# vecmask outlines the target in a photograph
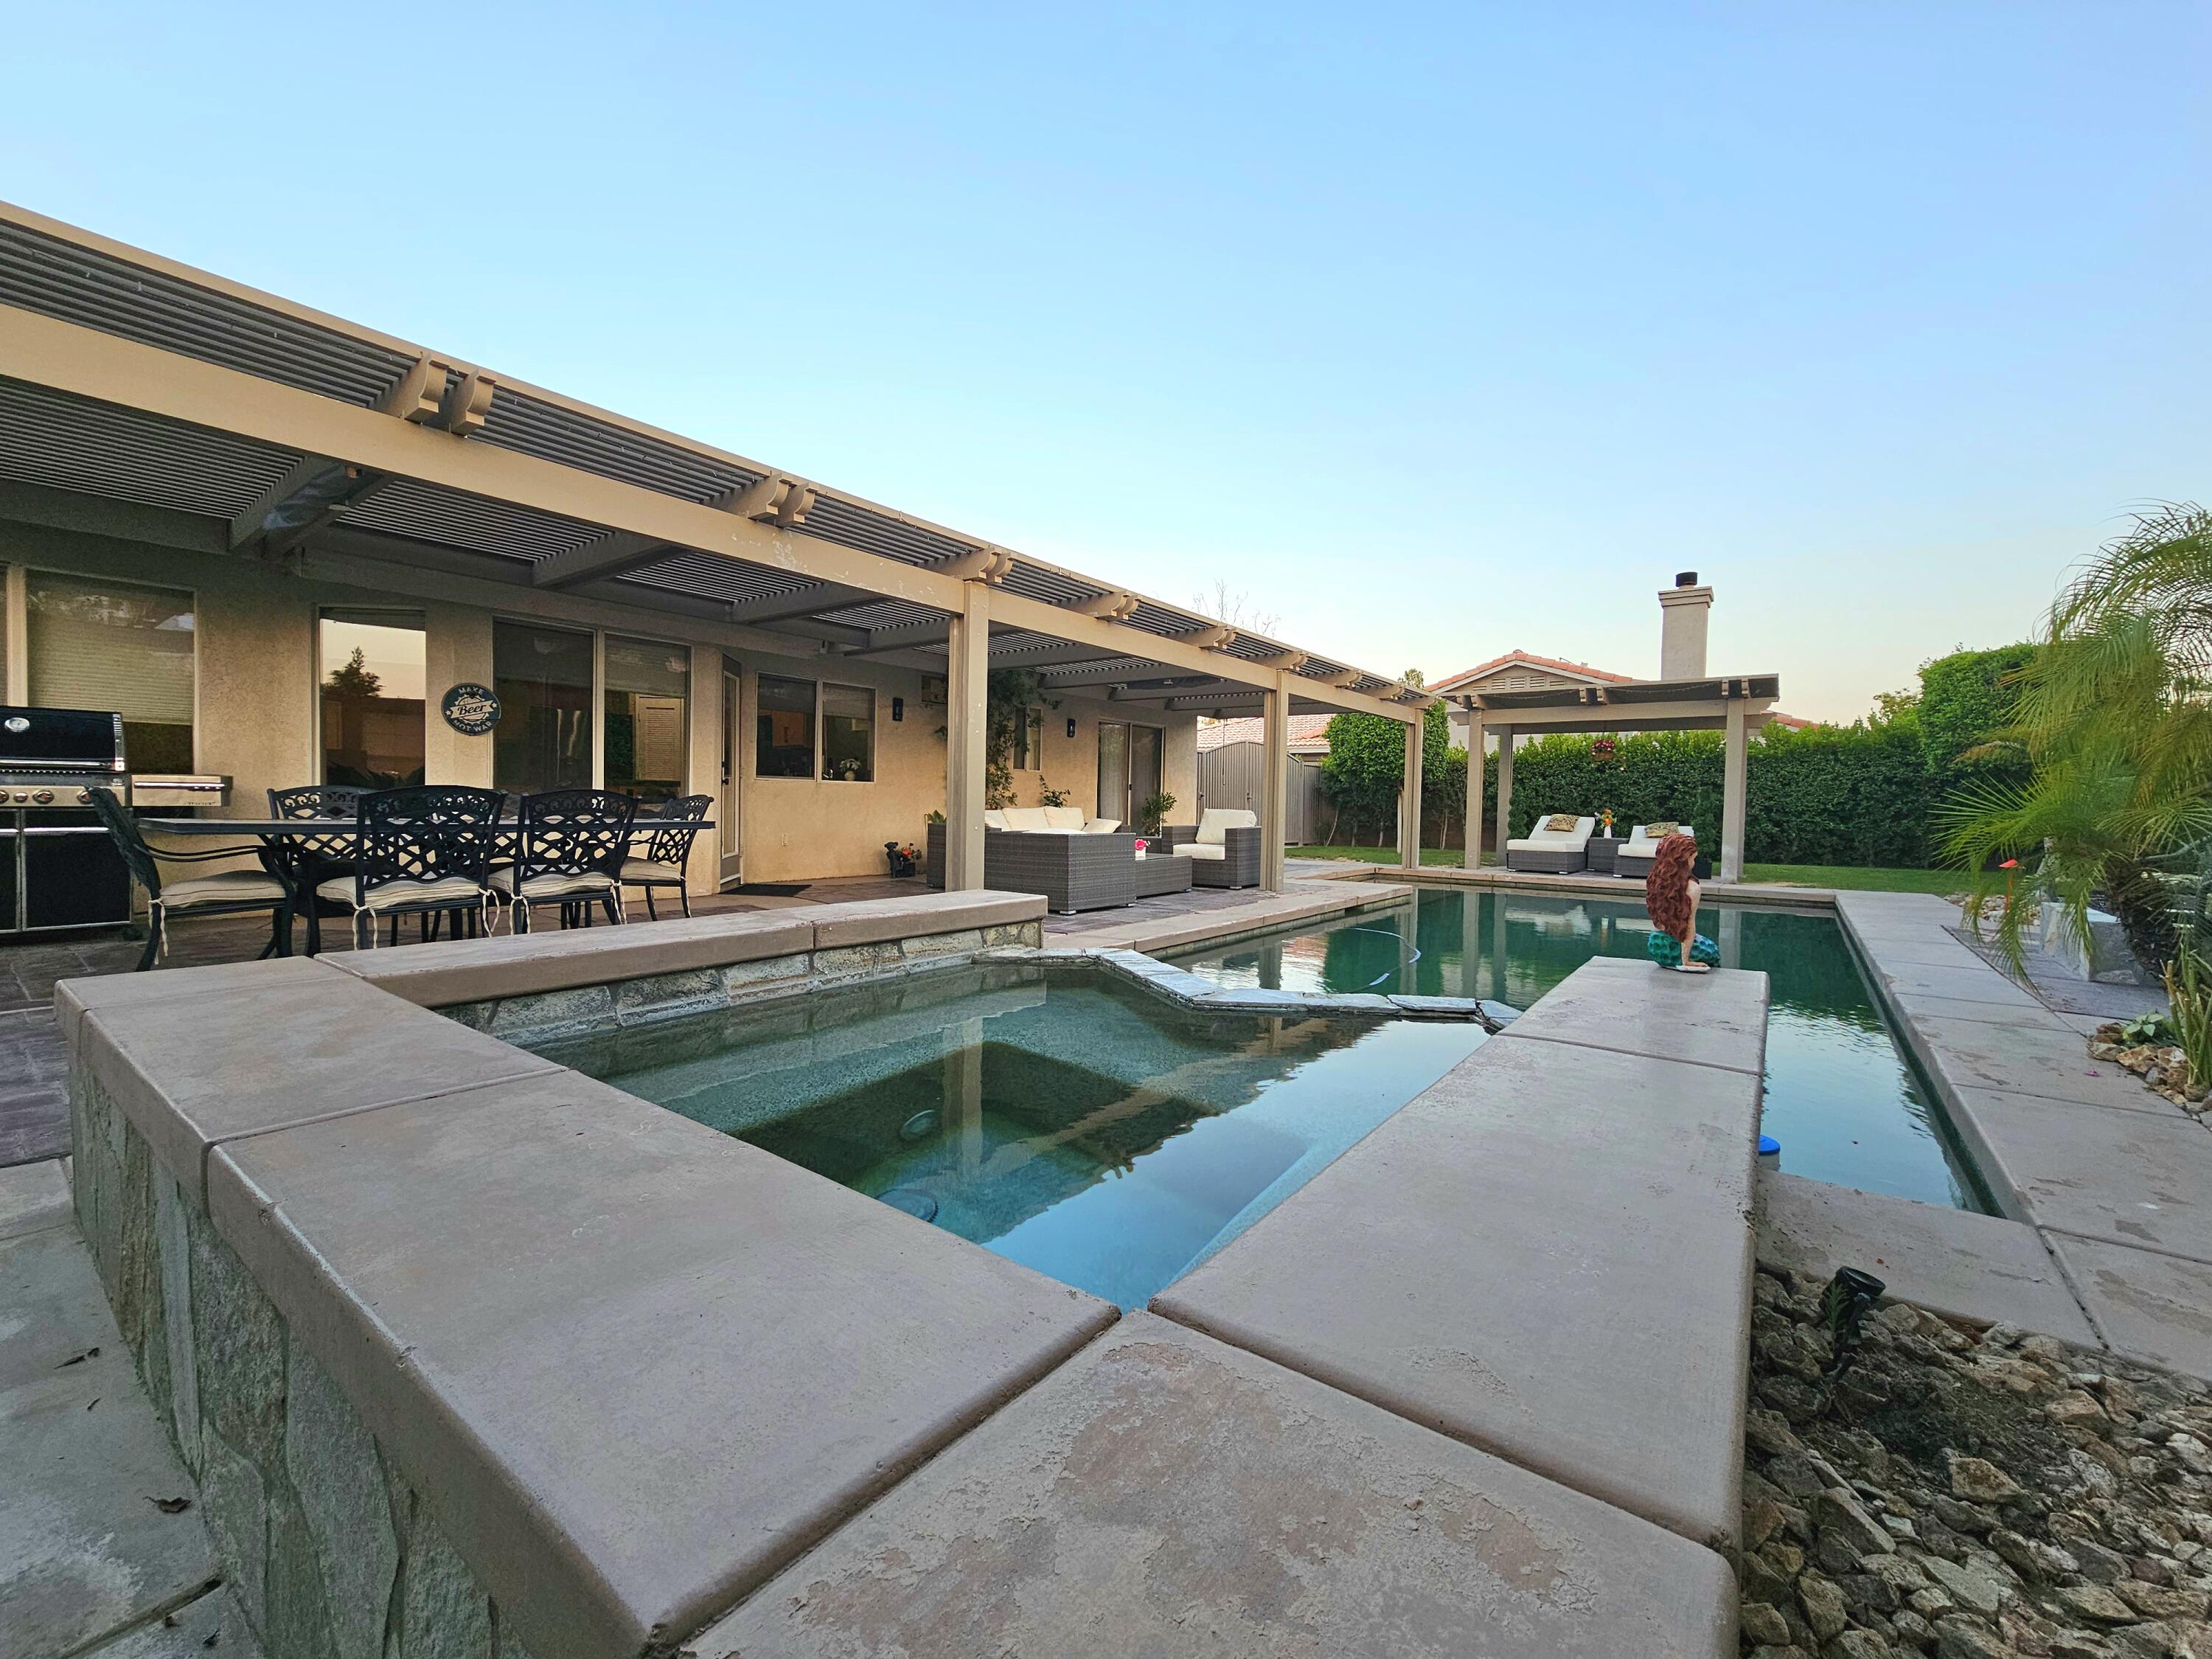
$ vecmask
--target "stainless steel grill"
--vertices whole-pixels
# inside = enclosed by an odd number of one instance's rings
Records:
[[[122,857],[88,805],[92,788],[112,789],[128,806],[131,799],[122,720],[116,713],[0,706],[0,933],[25,934],[64,929],[127,924],[131,917],[131,881]]]

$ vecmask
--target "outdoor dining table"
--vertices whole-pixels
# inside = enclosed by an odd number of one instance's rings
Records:
[[[184,836],[250,836],[270,841],[351,838],[358,832],[358,823],[354,818],[173,818],[149,817],[139,819],[143,830]],[[665,824],[658,817],[641,817],[633,822],[633,836],[647,836]],[[503,819],[497,832],[501,842],[511,841],[520,829],[517,819]],[[712,820],[684,821],[702,830],[714,828]]]

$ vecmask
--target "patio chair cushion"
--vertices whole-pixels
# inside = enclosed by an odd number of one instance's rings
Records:
[[[377,914],[412,904],[449,903],[483,896],[483,889],[466,878],[454,876],[429,880],[400,880],[382,884],[370,890],[357,903],[355,880],[350,878],[336,878],[321,883],[315,890],[319,897]]]
[[[1197,845],[1219,848],[1224,845],[1225,830],[1234,828],[1247,829],[1258,827],[1257,814],[1244,809],[1207,809],[1201,816],[1197,830]]]
[[[1080,831],[1084,826],[1085,816],[1080,808],[1064,806],[1047,806],[1040,810],[1044,812],[1047,828],[1060,830]]]
[[[1082,826],[1083,832],[1088,834],[1103,834],[1113,833],[1121,827],[1120,820],[1108,820],[1102,818],[1092,818],[1086,821]]]
[[[1004,830],[1009,827],[1006,819],[1006,814],[1004,810],[990,809],[982,813],[985,829]]]
[[[1567,830],[1560,830],[1550,827],[1554,818],[1569,816],[1562,814],[1538,821],[1528,836],[1508,839],[1507,850],[1571,850],[1584,847],[1595,829],[1595,817],[1571,817]]]
[[[561,873],[548,873],[530,877],[521,884],[520,897],[530,900],[611,891],[617,884],[617,878],[599,871]],[[514,885],[514,872],[512,866],[494,871],[489,877],[491,887],[502,893],[513,893]]]
[[[1043,830],[1051,827],[1046,815],[1046,809],[1036,807],[1017,807],[1006,809],[1004,815],[1006,821],[1006,827],[1016,831],[1032,831]]]
[[[1226,861],[1226,848],[1224,844],[1196,842],[1182,844],[1173,849],[1173,855],[1208,861]]]
[[[277,902],[285,896],[283,884],[262,872],[240,870],[226,872],[164,884],[160,898],[166,909],[179,910],[205,904],[247,902],[258,900]]]
[[[681,884],[685,878],[683,871],[674,865],[632,858],[625,860],[621,872],[621,879],[625,883],[649,883]]]
[[[1546,830],[1556,833],[1571,831],[1576,828],[1577,815],[1571,813],[1555,813],[1547,818],[1543,826]]]

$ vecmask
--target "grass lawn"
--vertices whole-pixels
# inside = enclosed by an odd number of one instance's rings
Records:
[[[1746,884],[1766,884],[1865,890],[1926,892],[1943,896],[1964,890],[1967,878],[1954,871],[1846,866],[1747,864]],[[1304,846],[1287,848],[1288,857],[1341,860],[1395,866],[1400,859],[1395,847],[1347,846]],[[1423,867],[1463,867],[1462,854],[1455,849],[1424,848],[1422,854]]]

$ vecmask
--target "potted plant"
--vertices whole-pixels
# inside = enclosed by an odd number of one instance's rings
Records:
[[[1139,826],[1140,832],[1148,836],[1156,837],[1161,836],[1166,815],[1174,810],[1177,799],[1170,793],[1160,791],[1146,798],[1139,807]]]

